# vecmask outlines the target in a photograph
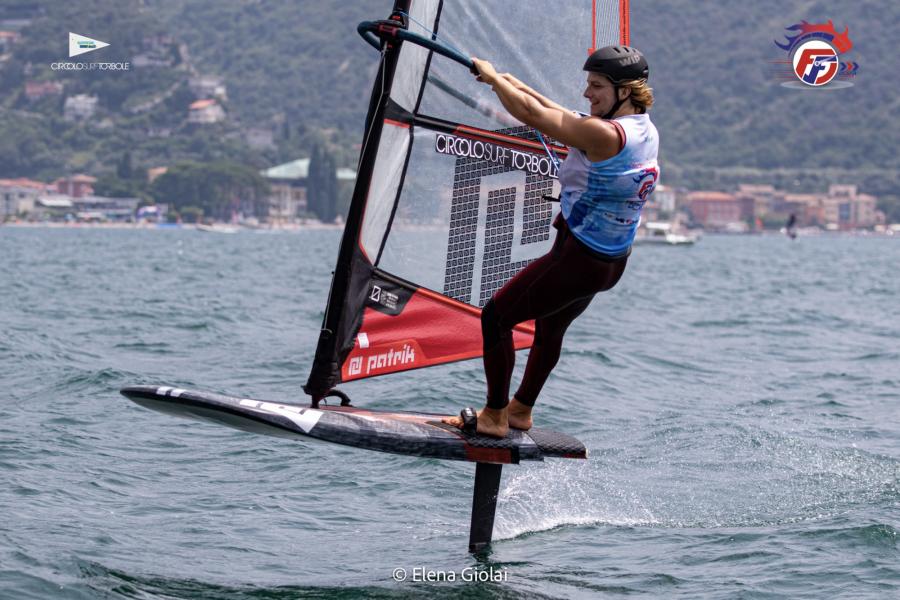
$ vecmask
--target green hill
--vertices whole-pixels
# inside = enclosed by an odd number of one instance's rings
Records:
[[[889,65],[898,63],[888,48],[894,25],[900,18],[900,5],[875,1],[786,3],[771,1],[712,3],[675,0],[665,3],[632,1],[632,43],[644,49],[652,62],[652,84],[659,100],[653,112],[663,140],[662,158],[666,176],[697,187],[721,185],[736,181],[776,181],[786,188],[823,189],[829,180],[852,180],[871,194],[895,193],[900,180],[900,160],[895,150],[900,144],[900,103]],[[846,25],[854,45],[851,56],[862,65],[853,87],[835,90],[787,89],[771,78],[768,61],[787,56],[774,46],[774,40],[784,41],[785,27],[801,21],[824,22],[831,18],[840,32]]]
[[[208,161],[231,160],[259,168],[310,154],[316,140],[327,142],[343,166],[353,166],[377,56],[354,33],[357,21],[386,16],[391,2],[216,0],[82,0],[74,4],[39,0],[5,0],[0,3],[0,20],[25,16],[31,21],[20,29],[22,38],[0,65],[0,177],[29,176],[47,179],[70,171],[110,172],[123,152],[130,149],[136,167],[150,167],[182,160]],[[859,184],[863,192],[892,194],[900,182],[900,128],[896,124],[900,107],[893,78],[883,76],[897,61],[887,49],[891,24],[900,18],[900,5],[870,1],[787,5],[769,0],[750,3],[644,2],[632,1],[632,42],[648,54],[657,101],[653,113],[662,137],[661,155],[665,183],[702,188],[728,187],[738,182],[771,182],[788,189],[821,190],[833,180]],[[860,71],[853,87],[837,90],[799,90],[782,87],[770,74],[770,61],[780,56],[772,41],[783,38],[784,27],[804,19],[815,23],[832,19],[840,29],[848,25]],[[140,54],[168,62],[166,67],[134,69],[126,75],[50,71],[49,63],[65,59],[68,30],[111,42],[102,60],[129,60]],[[188,83],[198,75],[220,76],[227,89],[225,122],[197,128],[186,123],[187,107],[196,97]],[[63,119],[63,98],[76,93],[98,96],[97,117],[88,125]],[[25,96],[25,82],[57,81],[65,84],[64,93],[33,100]],[[247,144],[249,129],[271,131],[273,145]]]

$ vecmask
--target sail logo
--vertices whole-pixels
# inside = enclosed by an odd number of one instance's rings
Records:
[[[365,374],[368,375],[374,372],[401,366],[414,364],[416,360],[416,353],[414,348],[405,342],[402,347],[398,349],[391,349],[386,352],[371,355],[365,358]],[[363,357],[354,357],[351,361],[348,373],[352,375],[353,361],[358,360],[362,361]],[[361,370],[362,363],[361,362],[356,366]]]
[[[348,368],[348,374],[351,376],[359,375],[362,370],[362,357],[355,357],[350,360]]]
[[[475,140],[450,134],[438,133],[435,138],[435,152],[442,154],[474,159],[502,165],[512,169],[553,178],[558,178],[558,171],[556,165],[551,161],[549,156],[522,151],[479,140]]]
[[[473,306],[483,306],[497,290],[529,263],[549,250],[553,206],[544,197],[558,195],[559,185],[555,170],[548,172],[549,158],[522,151],[515,154],[511,148],[503,148],[497,156],[504,158],[499,162],[477,158],[483,149],[472,140],[447,136],[436,141],[435,152],[456,156],[450,207],[450,216],[442,294]],[[495,134],[533,143],[535,134],[528,126],[496,130]],[[526,157],[531,165],[545,160],[548,166],[531,169],[517,159],[518,155]]]
[[[377,285],[373,285],[372,289],[369,296],[369,300],[389,310],[394,310],[398,308],[400,300],[399,295],[388,291]]]
[[[69,31],[69,58],[107,47],[111,44],[105,42],[77,34]]]
[[[415,341],[410,340],[405,342],[399,341],[385,344],[373,349],[371,354],[361,350],[362,346],[355,349],[342,367],[342,374],[344,381],[375,375],[393,372],[415,367],[423,355]]]
[[[860,65],[853,61],[845,60],[841,57],[854,47],[849,35],[849,26],[839,33],[835,28],[832,20],[825,23],[811,23],[803,21],[785,28],[794,35],[785,35],[786,42],[775,41],[775,46],[787,52],[790,58],[772,61],[775,66],[773,74],[785,87],[804,88],[819,88],[830,84],[830,87],[846,87],[854,85],[848,80],[855,77]]]

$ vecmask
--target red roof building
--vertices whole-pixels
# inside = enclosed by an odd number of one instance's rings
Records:
[[[54,184],[58,193],[68,195],[75,198],[79,198],[95,194],[92,185],[96,182],[96,178],[86,175],[80,174],[72,176],[58,179]]]

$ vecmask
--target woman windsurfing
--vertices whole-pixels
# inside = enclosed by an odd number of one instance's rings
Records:
[[[574,319],[586,309],[595,294],[613,288],[624,272],[643,206],[658,180],[658,134],[646,111],[653,105],[652,89],[647,84],[649,69],[643,54],[629,46],[607,46],[591,54],[582,68],[587,72],[587,85],[583,95],[590,103],[590,115],[584,117],[544,97],[509,74],[498,74],[489,62],[473,58],[478,80],[491,86],[506,110],[516,119],[569,147],[569,153],[559,170],[561,212],[553,226],[558,230],[552,250],[526,267],[498,291],[483,308],[481,320],[484,366],[487,382],[487,403],[481,411],[465,408],[458,417],[447,417],[443,421],[467,431],[505,438],[510,427],[526,430],[532,427],[532,409],[547,378],[558,361],[565,332]],[[516,324],[535,319],[535,336],[521,384],[511,401],[508,394],[515,360],[512,330]]]

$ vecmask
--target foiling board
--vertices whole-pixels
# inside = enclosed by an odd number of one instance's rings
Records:
[[[250,432],[289,438],[314,439],[370,450],[441,459],[501,464],[515,464],[523,460],[542,460],[546,457],[571,458],[587,458],[587,450],[580,441],[566,434],[539,428],[524,431],[512,429],[503,440],[482,435],[471,435],[441,422],[442,415],[416,412],[390,412],[352,407],[320,405],[318,409],[303,405],[235,397],[214,393],[193,391],[163,386],[134,386],[121,389],[121,393],[139,405],[168,414],[214,422]]]

